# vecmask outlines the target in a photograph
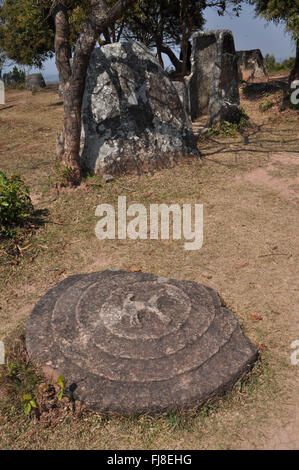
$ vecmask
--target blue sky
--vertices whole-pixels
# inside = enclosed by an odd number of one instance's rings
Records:
[[[286,34],[282,25],[276,25],[255,17],[254,8],[249,5],[244,5],[240,17],[237,18],[230,14],[226,14],[222,17],[219,16],[215,8],[207,8],[205,16],[206,20],[205,29],[231,29],[234,35],[236,50],[246,50],[260,48],[264,56],[268,53],[273,54],[277,60],[283,60],[295,55],[295,47],[290,38],[290,34]],[[44,76],[56,75],[57,72],[54,59],[45,62],[43,72]],[[166,65],[169,65],[166,59]],[[32,72],[36,71],[32,68]]]

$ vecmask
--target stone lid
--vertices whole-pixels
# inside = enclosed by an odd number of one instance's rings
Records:
[[[162,278],[148,273],[135,273],[120,271],[104,271],[95,273],[71,276],[54,287],[37,303],[27,323],[26,334],[26,344],[30,358],[47,369],[63,375],[77,400],[84,402],[87,407],[102,412],[115,412],[128,414],[162,412],[201,404],[210,398],[229,389],[242,375],[250,369],[257,357],[257,350],[242,332],[237,320],[231,311],[222,306],[219,296],[213,289],[194,282]]]

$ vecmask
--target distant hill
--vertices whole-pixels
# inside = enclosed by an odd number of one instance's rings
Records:
[[[59,79],[58,74],[51,74],[47,75],[44,75],[44,77],[46,84],[57,84],[59,83]]]

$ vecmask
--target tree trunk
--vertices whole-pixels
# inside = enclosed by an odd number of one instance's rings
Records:
[[[160,48],[160,47],[157,46],[157,54],[159,62],[162,68],[164,69],[164,63],[162,55]]]
[[[187,68],[188,52],[188,38],[186,32],[186,27],[184,22],[183,26],[181,47],[182,55],[182,75],[185,76],[187,72]]]
[[[181,74],[182,70],[182,64],[180,60],[179,60],[171,49],[171,48],[162,44],[160,47],[160,49],[161,53],[165,53],[167,55],[174,66],[176,70],[176,73]]]
[[[299,37],[296,42],[296,58],[294,67],[291,72],[289,79],[289,83],[291,86],[291,83],[295,80],[299,80]]]
[[[136,0],[120,0],[112,7],[109,10],[105,0],[90,0],[91,8],[91,12],[83,26],[76,45],[72,69],[70,68],[68,56],[60,53],[63,44],[69,41],[69,26],[67,16],[59,14],[65,9],[65,0],[57,1],[54,3],[61,6],[54,9],[54,13],[55,25],[58,21],[59,30],[56,29],[55,40],[55,45],[56,59],[58,70],[62,71],[65,78],[64,103],[64,127],[62,132],[57,141],[57,155],[61,163],[61,170],[66,184],[76,185],[80,183],[82,175],[80,164],[81,109],[87,71],[90,57],[96,43],[98,37],[102,33],[118,19],[122,17],[124,13]]]
[[[54,4],[52,11],[55,23],[55,35],[54,46],[56,54],[56,65],[59,75],[60,91],[63,96],[66,85],[70,79],[71,73],[70,59],[72,58],[70,43],[70,31],[68,18],[66,4],[65,6],[65,1],[61,1]]]

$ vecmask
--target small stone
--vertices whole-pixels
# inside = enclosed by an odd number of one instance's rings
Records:
[[[114,179],[115,178],[111,175],[109,174],[104,174],[102,177],[102,181],[103,179],[104,183],[108,183],[113,181]]]

